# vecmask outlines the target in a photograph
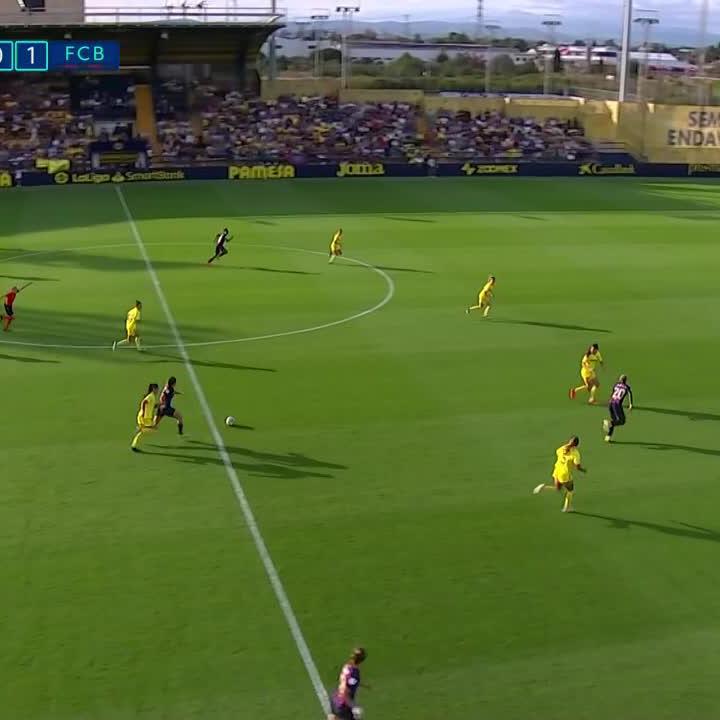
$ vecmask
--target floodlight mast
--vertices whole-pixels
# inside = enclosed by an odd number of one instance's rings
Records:
[[[659,24],[659,19],[655,16],[656,11],[652,10],[643,11],[641,15],[634,19],[634,22],[639,24],[643,30],[643,50],[641,67],[638,74],[637,97],[638,101],[643,102],[644,98],[645,89],[649,60],[650,33],[653,26]]]
[[[489,23],[485,25],[488,41],[488,45],[485,56],[485,95],[489,94],[491,86],[491,76],[492,72],[491,63],[492,62],[491,51],[494,46],[493,42],[495,38],[495,33],[502,28],[499,24]]]
[[[709,0],[702,0],[700,20],[699,46],[697,49],[697,57],[696,62],[699,79],[697,83],[697,104],[702,105],[707,104],[709,85],[705,79],[705,71],[707,44],[707,32],[709,8]]]
[[[350,47],[348,40],[348,35],[352,28],[353,16],[361,11],[359,5],[337,5],[335,12],[341,15],[343,20],[342,25],[342,37],[341,50],[342,54],[341,61],[341,87],[344,89],[348,88],[350,81],[351,68]]]
[[[277,70],[277,50],[276,46],[275,33],[272,33],[269,40],[268,65],[268,76],[271,81],[276,80]],[[275,15],[277,11],[277,0],[271,0],[271,12]]]
[[[556,31],[562,25],[562,21],[558,15],[549,15],[542,21],[542,25],[547,29],[549,38],[549,43],[552,48],[552,57],[549,53],[545,52],[544,75],[544,81],[543,94],[550,94],[551,76],[551,64],[554,60],[554,54],[556,50]]]
[[[631,35],[633,8],[633,0],[625,0],[624,6],[622,32],[622,43],[620,59],[620,70],[618,92],[618,101],[623,103],[626,99],[629,66]]]
[[[319,79],[322,75],[321,37],[324,29],[323,24],[329,20],[329,10],[323,9],[315,9],[310,17],[311,22],[313,23],[315,43],[314,64],[314,74],[316,79]]]

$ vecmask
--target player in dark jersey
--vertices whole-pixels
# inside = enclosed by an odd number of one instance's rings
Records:
[[[161,393],[156,416],[155,427],[158,426],[163,417],[170,417],[176,420],[178,427],[178,434],[183,435],[184,426],[183,417],[181,413],[173,407],[173,401],[176,394],[182,394],[175,390],[177,379],[173,376],[168,379]]]
[[[13,286],[3,297],[4,313],[2,314],[3,328],[4,331],[9,331],[14,318],[14,303],[16,296],[32,283],[28,283],[21,287]]]
[[[624,407],[625,398],[629,400],[628,410],[632,410],[633,406],[633,394],[626,375],[621,375],[618,381],[614,386],[608,407],[609,407],[610,419],[603,420],[603,427],[605,434],[605,442],[611,442],[616,427],[624,425],[626,422]]]
[[[208,260],[208,264],[212,263],[217,258],[229,254],[225,244],[232,239],[229,233],[228,228],[224,228],[221,233],[217,235],[215,243],[215,254]]]
[[[352,720],[361,716],[362,712],[355,703],[356,692],[360,686],[360,665],[366,658],[365,648],[359,647],[354,649],[348,662],[344,664],[340,674],[337,689],[330,697],[331,712],[327,720]]]

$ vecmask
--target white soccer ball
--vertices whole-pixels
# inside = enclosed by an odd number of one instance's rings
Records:
[[[228,416],[225,420],[225,424],[230,427],[235,425],[236,419],[232,416]]]
[[[354,720],[362,720],[364,716],[364,712],[362,708],[358,706],[354,706],[352,709],[352,713]]]

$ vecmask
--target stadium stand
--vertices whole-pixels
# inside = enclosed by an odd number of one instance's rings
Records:
[[[87,147],[93,138],[93,119],[90,113],[76,115],[72,114],[70,90],[67,82],[61,79],[31,81],[26,79],[6,81],[0,87],[0,165],[15,169],[30,169],[35,166],[37,160],[63,158],[82,165],[88,159]]]
[[[582,127],[576,120],[564,121],[549,119],[540,122],[532,118],[511,118],[497,112],[485,112],[474,116],[466,111],[453,112],[440,110],[435,115],[433,153],[440,160],[509,158],[555,160],[577,160],[589,157],[593,154],[593,146],[584,136]]]
[[[495,111],[474,115],[466,111],[438,111],[430,121],[428,133],[421,131],[426,121],[420,109],[408,103],[343,103],[328,97],[281,97],[276,100],[261,100],[237,91],[226,91],[205,83],[186,84],[173,80],[154,84],[150,97],[149,85],[137,86],[148,91],[146,115],[155,115],[140,122],[134,96],[144,97],[130,77],[114,76],[107,78],[77,78],[4,83],[0,88],[0,166],[28,169],[44,158],[68,158],[77,169],[88,166],[88,144],[96,139],[104,142],[127,141],[137,135],[136,127],[150,128],[144,135],[154,149],[153,164],[233,162],[318,162],[349,159],[372,161],[419,162],[430,155],[439,161],[506,158],[530,160],[582,160],[597,153],[576,121],[508,117]]]
[[[411,160],[422,152],[422,136],[418,133],[417,108],[405,103],[340,103],[336,98],[316,97],[283,97],[270,101],[256,99],[239,92],[224,92],[209,85],[193,87],[187,95],[193,100],[183,105],[178,99],[184,94],[176,86],[166,88],[159,94],[157,107],[159,136],[163,160],[168,161],[182,157],[205,161],[224,160],[266,162],[318,162],[348,158],[368,160]]]
[[[71,109],[73,113],[77,115],[89,114],[97,120],[117,120],[134,121],[136,116],[135,97],[135,87],[131,78],[119,74],[109,76],[91,76],[83,77],[71,76],[70,81]]]

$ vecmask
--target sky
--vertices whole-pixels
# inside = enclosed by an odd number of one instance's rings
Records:
[[[551,13],[560,15],[567,32],[591,33],[594,26],[601,25],[605,33],[609,27],[620,30],[623,0],[484,0],[484,11],[486,22],[496,22],[509,29],[514,27],[527,28],[539,27],[544,16]],[[471,22],[475,17],[478,0],[357,0],[275,0],[279,12],[286,13],[290,20],[304,20],[315,14],[327,14],[336,18],[335,9],[338,4],[360,5],[360,10],[357,19],[366,21],[391,20],[414,22],[425,20],[441,20]],[[634,0],[636,14],[652,9],[660,21],[660,28],[698,28],[702,0]],[[147,10],[171,5],[178,8],[184,0],[86,0],[86,7],[142,7]],[[204,0],[207,7],[215,10],[255,8],[265,10],[269,9],[273,0]],[[720,33],[720,0],[706,0],[709,4],[709,29],[711,33]],[[198,0],[186,0],[189,6],[194,7]]]
[[[527,16],[528,24],[539,21],[544,14],[557,13],[565,17],[594,17],[605,19],[610,15],[620,15],[623,4],[621,0],[525,0],[484,0],[485,16],[490,19],[495,15]],[[358,0],[361,11],[357,18],[372,19],[393,19],[404,20],[403,15],[410,15],[410,20],[432,19],[469,20],[475,16],[476,0],[444,0],[440,3],[436,0]],[[635,7],[644,10],[650,8],[656,10],[662,23],[676,25],[697,25],[701,0],[635,0]],[[319,0],[278,0],[278,7],[286,8],[291,17],[309,16],[319,9],[329,10],[332,15],[336,4]],[[720,24],[720,1],[710,0],[711,25]]]

